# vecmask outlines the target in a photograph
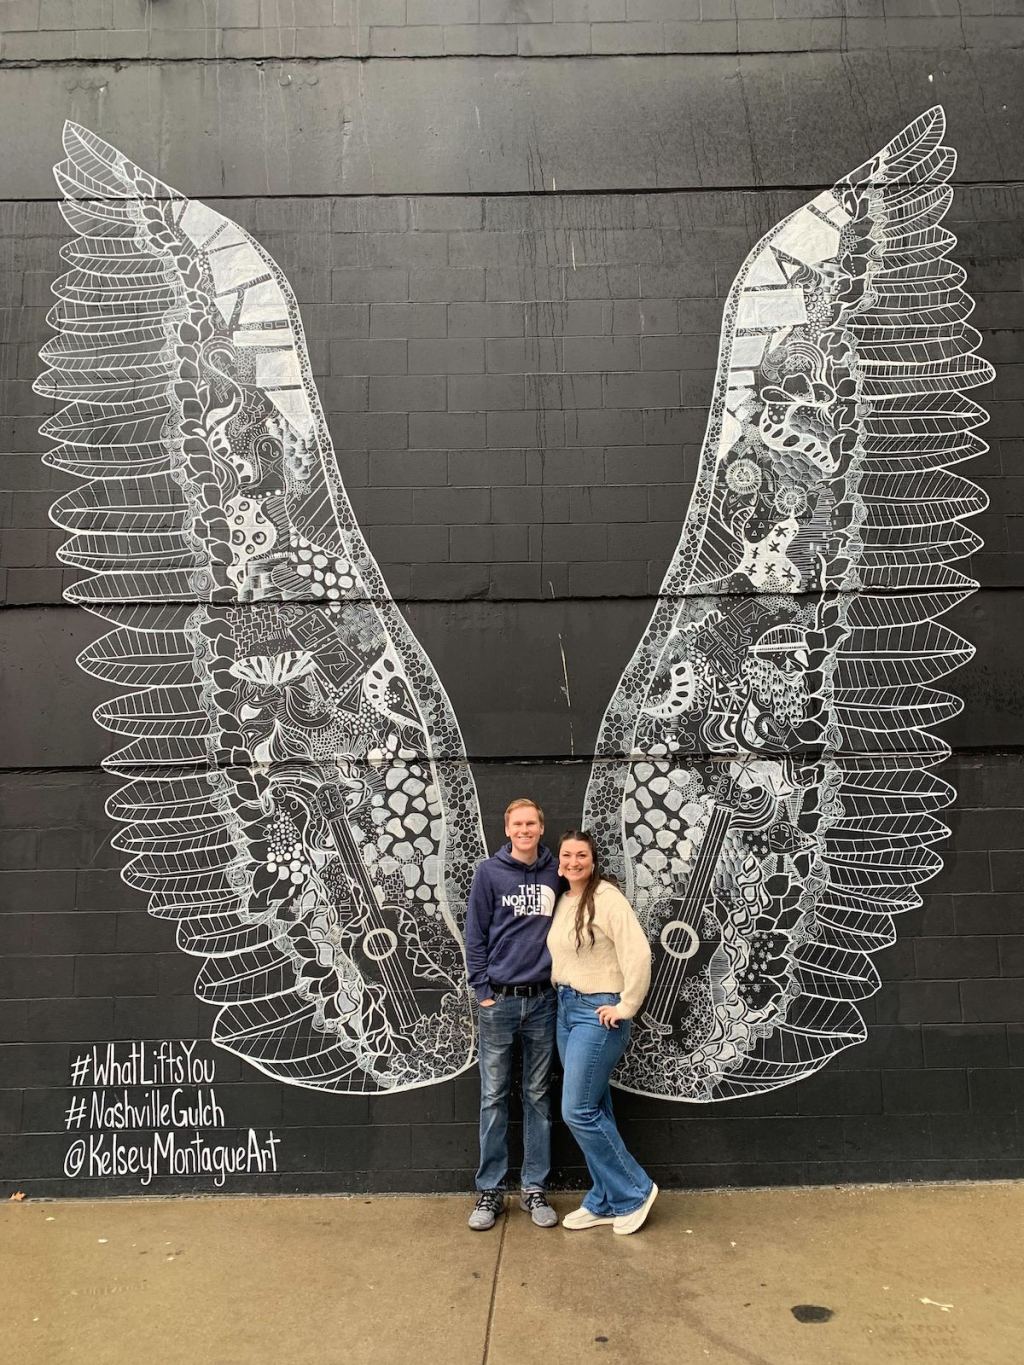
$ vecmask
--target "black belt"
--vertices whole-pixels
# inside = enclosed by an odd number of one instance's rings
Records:
[[[536,997],[551,989],[551,983],[547,981],[516,985],[508,984],[502,984],[491,981],[490,986],[493,995],[497,997],[528,998]]]

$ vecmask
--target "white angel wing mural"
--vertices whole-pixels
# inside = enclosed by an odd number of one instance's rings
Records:
[[[959,711],[958,700],[930,685],[971,657],[971,647],[938,620],[978,586],[952,566],[981,543],[962,523],[986,504],[980,489],[949,469],[986,448],[975,432],[987,417],[963,392],[993,377],[979,355],[961,268],[947,259],[956,239],[939,225],[950,203],[954,153],[943,145],[944,115],[937,107],[911,124],[876,156],[767,233],[746,259],[727,299],[715,388],[698,474],[680,541],[650,623],[604,714],[584,813],[646,928],[655,954],[652,987],[616,1082],[626,1090],[690,1102],[726,1099],[775,1088],[807,1076],[866,1034],[858,1005],[880,985],[870,955],[895,941],[893,915],[920,902],[916,888],[942,865],[932,847],[949,833],[934,813],[951,802],[953,789],[930,773],[949,751],[929,728]]]
[[[341,486],[289,285],[268,255],[232,221],[160,184],[94,135],[68,124],[58,177],[73,230],[38,391],[57,400],[49,462],[84,480],[52,513],[72,535],[60,555],[87,574],[67,595],[115,627],[80,656],[85,670],[126,690],[96,711],[98,722],[128,741],[106,764],[129,781],[110,801],[129,884],[148,893],[152,914],[177,922],[180,946],[205,959],[196,993],[219,1007],[213,1039],[281,1081],[341,1092],[396,1090],[443,1080],[472,1063],[473,1030],[460,930],[472,869],[485,852],[475,793],[453,709],[370,557]],[[654,615],[604,715],[584,812],[646,927],[656,955],[652,989],[617,1081],[623,1088],[669,1099],[713,1101],[771,1089],[810,1074],[865,1034],[857,1004],[878,989],[871,954],[894,941],[893,915],[918,902],[917,885],[937,871],[950,788],[930,772],[948,750],[929,730],[960,705],[930,685],[970,657],[970,647],[938,620],[977,586],[953,566],[979,544],[962,522],[984,505],[979,489],[949,470],[981,450],[982,410],[962,394],[989,379],[943,220],[954,161],[938,108],[918,119],[869,162],[773,229],[748,256],[729,295],[707,436],[687,518]]]
[[[98,722],[127,741],[105,764],[129,780],[110,801],[128,884],[148,893],[151,913],[175,922],[181,948],[205,959],[195,988],[200,999],[219,1006],[213,1040],[281,1081],[338,1092],[394,1091],[444,1080],[471,1065],[475,1038],[460,933],[473,866],[485,854],[475,791],[451,702],[390,595],[354,519],[340,477],[311,373],[295,299],[280,269],[249,235],[225,217],[159,183],[94,134],[68,123],[56,175],[76,240],[62,250],[70,268],[56,284],[51,321],[59,333],[42,351],[48,368],[35,387],[60,405],[42,429],[55,443],[47,462],[85,480],[51,509],[55,522],[73,533],[59,553],[88,574],[65,595],[114,626],[79,657],[86,672],[127,689],[95,712]]]

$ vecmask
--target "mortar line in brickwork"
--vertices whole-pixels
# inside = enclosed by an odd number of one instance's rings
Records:
[[[436,190],[370,191],[344,193],[289,190],[271,193],[265,192],[237,193],[197,191],[192,197],[214,199],[219,203],[243,202],[255,200],[262,202],[289,201],[425,199],[537,199],[623,197],[652,197],[660,195],[681,195],[795,193],[817,193],[833,188],[832,182],[777,183],[762,182],[757,184],[643,185],[616,188],[564,187],[558,190],[541,189],[479,189],[471,191]],[[1002,180],[950,180],[946,183],[955,191],[1024,188],[1024,180],[1010,178]],[[63,204],[63,197],[47,196],[0,196],[0,205]],[[104,196],[94,196],[89,202],[104,203]],[[405,228],[392,231],[413,232],[418,229]],[[441,229],[448,232],[457,232],[463,229]]]
[[[751,594],[719,592],[713,593],[586,594],[575,592],[557,596],[501,597],[496,596],[348,598],[345,606],[443,607],[492,606],[555,606],[585,602],[589,604],[622,603],[652,604],[663,601],[702,600],[712,595],[719,600],[743,600]],[[185,611],[200,606],[220,605],[257,607],[298,606],[323,607],[322,599],[262,599],[258,601],[224,604],[212,604],[202,601],[155,602],[151,599],[127,600],[98,604],[107,609],[175,605]],[[0,603],[0,611],[54,610],[88,612],[89,608],[79,603],[59,600]],[[897,598],[907,595],[901,589],[872,588],[857,591],[847,590],[846,595],[867,598]],[[1021,593],[1024,585],[981,583],[974,591],[982,593]],[[815,599],[814,592],[791,594],[796,599]]]
[[[535,766],[591,767],[598,765],[653,761],[644,753],[607,755],[587,752],[582,754],[567,753],[483,755],[465,754],[431,754],[432,762],[478,767]],[[1023,745],[994,748],[972,746],[953,749],[947,754],[939,754],[934,750],[900,750],[901,756],[933,758],[936,768],[954,761],[1016,758],[1024,754]],[[127,765],[121,765],[115,770],[106,769],[99,763],[45,766],[0,765],[0,776],[53,777],[64,775],[93,773],[112,778],[128,777]],[[181,778],[201,776],[212,771],[228,771],[239,768],[238,764],[210,763],[205,765],[168,765],[161,776]],[[677,759],[682,762],[703,762],[716,759],[725,761],[733,755],[705,753],[680,754]],[[882,758],[885,754],[864,751],[860,752],[840,752],[831,756],[840,760]],[[138,776],[150,775],[155,765],[138,764]],[[789,757],[800,756],[801,751],[789,750]],[[356,756],[340,755],[346,760]]]
[[[390,54],[358,53],[324,56],[317,55],[205,56],[195,54],[179,56],[83,57],[28,57],[0,59],[0,69],[116,68],[118,72],[134,67],[191,66],[215,67],[236,66],[274,67],[315,66],[464,62],[488,63],[611,62],[649,58],[668,60],[700,58],[716,58],[734,65],[738,59],[758,60],[769,57],[800,58],[830,56],[844,57],[861,52],[876,54],[881,50],[877,41],[859,46],[849,45],[821,48],[814,47],[723,51],[719,49],[655,50],[637,50],[595,53],[570,50],[528,54],[496,53],[426,53]],[[950,46],[953,53],[972,53],[984,45]],[[933,53],[934,47],[903,47],[902,52]]]

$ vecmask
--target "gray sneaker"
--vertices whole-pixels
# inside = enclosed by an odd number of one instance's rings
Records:
[[[556,1226],[558,1222],[558,1217],[555,1211],[549,1204],[543,1191],[535,1190],[521,1192],[520,1206],[523,1211],[530,1214],[533,1224],[542,1228],[547,1228]]]
[[[497,1218],[504,1210],[504,1195],[500,1189],[482,1190],[478,1195],[475,1206],[468,1219],[468,1225],[470,1229],[480,1231],[489,1230],[493,1227]]]

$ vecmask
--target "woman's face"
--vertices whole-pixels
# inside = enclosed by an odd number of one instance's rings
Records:
[[[559,850],[559,873],[571,883],[587,880],[593,872],[594,860],[589,846],[585,841],[569,839],[562,843]]]

